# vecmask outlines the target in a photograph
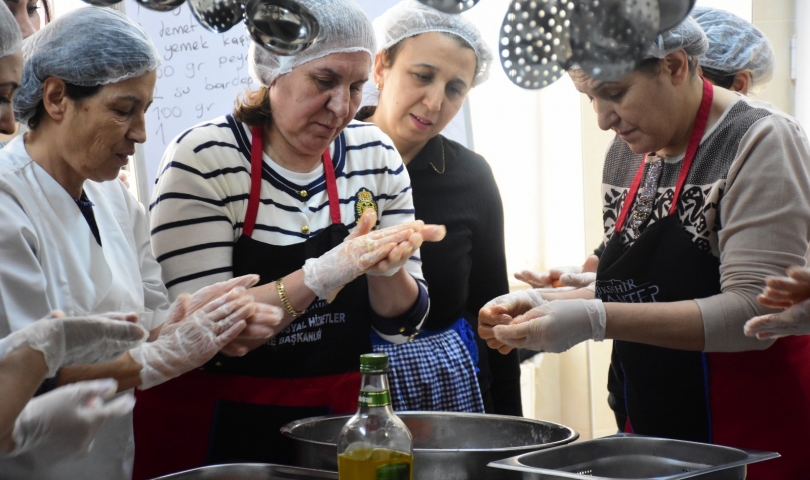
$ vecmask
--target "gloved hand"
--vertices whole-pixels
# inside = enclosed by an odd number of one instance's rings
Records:
[[[489,301],[479,312],[479,336],[487,342],[489,348],[495,349],[507,354],[511,349],[496,339],[493,330],[496,325],[506,325],[511,324],[514,318],[527,312],[533,308],[548,303],[537,289],[528,289],[506,294]]]
[[[537,273],[528,270],[524,270],[515,274],[515,278],[528,284],[535,288],[560,288],[565,287],[584,288],[596,281],[596,271],[598,266],[599,258],[594,255],[590,255],[582,267],[572,266],[558,267],[545,272]]]
[[[304,284],[319,297],[329,302],[333,300],[341,288],[385,259],[403,242],[407,241],[424,227],[423,222],[412,222],[366,233],[369,221],[373,227],[376,222],[376,213],[368,208],[361,219],[362,228],[356,228],[343,242],[320,257],[308,259],[303,266]],[[397,258],[397,263],[402,258]]]
[[[140,373],[141,384],[139,388],[146,389],[164,382],[200,366],[212,358],[218,351],[235,338],[246,326],[245,319],[254,314],[256,309],[252,297],[245,294],[244,288],[238,287],[230,292],[210,302],[190,315],[186,314],[192,304],[192,297],[186,294],[180,295],[173,305],[169,320],[162,326],[159,336],[156,340],[129,351],[133,360],[142,366]]]
[[[798,267],[789,267],[787,271],[788,277],[771,277],[766,280],[766,287],[763,293],[758,296],[758,301],[764,305],[773,308],[788,308],[794,305],[810,298],[810,268]]]
[[[227,294],[236,288],[241,287],[245,289],[249,289],[258,283],[260,279],[259,275],[249,274],[225,281],[219,282],[209,286],[201,288],[191,295],[190,302],[186,311],[186,315],[192,314],[213,300]]]
[[[87,453],[91,448],[93,439],[97,433],[108,421],[125,415],[132,411],[136,400],[130,394],[123,395],[109,402],[104,401],[113,397],[117,389],[117,382],[112,379],[104,379],[76,383],[64,386],[30,400],[15,421],[12,436],[17,447],[9,454],[14,455],[33,451],[39,460],[54,462],[71,456]]]
[[[496,325],[493,330],[496,339],[509,347],[516,348],[525,348],[555,353],[561,353],[582,342],[591,339],[601,342],[604,338],[606,327],[606,313],[601,300],[592,300],[576,299],[552,301],[531,310],[524,315],[516,318],[510,325]]]
[[[255,303],[256,310],[254,314],[246,319],[247,323],[246,327],[239,334],[236,338],[221,349],[221,353],[228,356],[239,357],[244,355],[265,343],[284,329],[289,322],[284,322],[284,312],[281,308],[271,305],[259,302]]]
[[[61,311],[55,311],[45,317],[3,339],[0,346],[0,359],[25,344],[43,353],[48,370],[48,377],[53,377],[61,366],[109,362],[128,350],[137,346],[146,339],[148,332],[135,323],[138,319],[138,315],[113,313],[89,316],[65,317]]]
[[[397,273],[420,247],[424,241],[435,242],[441,241],[446,236],[446,228],[442,225],[426,225],[420,221],[404,224],[415,231],[407,239],[400,243],[380,262],[368,269],[365,273],[372,276],[391,276]],[[364,213],[350,237],[354,238],[358,236],[370,234],[372,229],[376,224],[377,219],[376,212],[372,209],[367,209]],[[400,228],[404,226],[397,226],[392,228]]]
[[[774,339],[791,335],[806,335],[810,334],[810,300],[806,300],[796,304],[784,311],[779,313],[760,316],[751,319],[744,325],[744,334],[750,337],[755,337],[761,340]]]

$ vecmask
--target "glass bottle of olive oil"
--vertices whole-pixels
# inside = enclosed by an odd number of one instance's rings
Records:
[[[357,413],[343,426],[338,439],[338,464],[339,480],[412,480],[413,473],[412,437],[404,423],[394,413],[390,403],[389,387],[387,378],[388,366],[388,355],[374,353],[361,355],[360,362],[360,369],[362,380]]]

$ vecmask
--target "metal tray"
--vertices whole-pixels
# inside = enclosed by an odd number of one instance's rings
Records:
[[[639,479],[674,480],[699,478],[703,480],[743,480],[746,475],[746,465],[779,457],[779,453],[753,451],[713,445],[628,434],[621,434],[521,455],[489,463],[490,467],[522,472],[524,480],[577,479]]]
[[[338,472],[332,472],[308,469],[297,467],[268,464],[225,464],[208,466],[160,477],[152,480],[309,480],[338,479]]]

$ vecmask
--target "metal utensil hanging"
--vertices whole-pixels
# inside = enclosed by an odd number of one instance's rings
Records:
[[[660,19],[659,26],[659,32],[667,31],[680,23],[689,13],[693,8],[697,0],[659,0]]]
[[[579,66],[588,76],[607,81],[615,81],[632,72],[638,63],[643,60],[647,50],[658,34],[659,28],[659,6],[656,0],[593,0],[586,2],[580,2],[574,10],[575,14],[570,35],[572,55],[571,61]]]
[[[246,27],[252,39],[261,46],[279,55],[292,55],[303,51],[316,41],[320,28],[316,18],[305,7],[295,0],[218,0],[189,0],[189,7],[193,15],[202,26],[209,30],[219,33],[225,32],[244,19]],[[141,5],[149,9],[161,12],[171,11],[182,5],[185,0],[135,0]],[[111,6],[123,0],[84,0],[85,3],[97,6]],[[466,3],[476,4],[478,0],[466,0]]]
[[[453,14],[457,14],[465,11],[475,6],[480,0],[419,0],[421,3],[444,13]]]
[[[317,20],[311,12],[298,2],[291,0],[247,0],[245,7],[245,14],[247,29],[252,39],[266,49],[280,55],[291,55],[299,53],[307,48],[316,41],[320,30]]]
[[[683,15],[675,24],[684,19],[695,0],[587,0],[513,0],[502,24],[499,47],[501,63],[511,81],[522,88],[539,89],[549,85],[561,77],[566,70],[576,65],[584,70],[591,77],[609,81],[618,79],[632,72],[645,55],[647,49],[661,29],[659,4],[667,4],[668,22],[672,22],[672,14]],[[672,7],[673,3],[681,4],[679,8]]]
[[[241,0],[188,0],[189,6],[194,16],[201,25],[207,29],[214,32],[221,33],[227,31],[235,25],[239,23],[244,17],[244,7]]]
[[[161,12],[167,12],[175,9],[182,5],[185,0],[136,0],[139,4],[149,9]]]
[[[538,89],[549,85],[561,77],[570,63],[572,55],[570,37],[572,15],[575,8],[574,1],[564,0],[513,0],[505,16],[502,26],[499,46],[501,63],[509,79],[518,86],[528,89]]]

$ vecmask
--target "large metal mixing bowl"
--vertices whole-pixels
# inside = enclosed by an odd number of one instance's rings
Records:
[[[406,424],[414,438],[414,478],[421,480],[462,480],[505,479],[514,478],[514,472],[486,467],[488,463],[520,454],[570,443],[579,437],[578,433],[565,426],[548,422],[509,416],[440,412],[403,412],[397,414]],[[333,471],[337,469],[337,454],[336,445],[339,432],[350,416],[337,416],[315,417],[293,422],[283,427],[280,431],[296,443],[296,464],[302,467]]]

